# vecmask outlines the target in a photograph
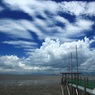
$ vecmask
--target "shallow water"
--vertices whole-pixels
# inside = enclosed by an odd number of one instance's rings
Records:
[[[59,83],[59,80],[0,80],[0,85],[6,86],[15,85],[20,85],[18,86],[25,85],[41,85],[49,84],[53,83],[51,84],[58,83]]]
[[[31,85],[45,85],[49,84],[47,85],[51,84],[60,83],[60,77],[52,76],[30,76],[32,77],[28,76],[26,78],[26,75],[24,79],[24,76],[2,76],[4,77],[0,76],[1,77],[0,80],[0,85],[5,86],[10,86],[15,85],[15,86],[28,85],[26,86]]]

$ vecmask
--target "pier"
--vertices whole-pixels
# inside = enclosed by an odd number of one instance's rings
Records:
[[[80,75],[81,73],[74,72],[70,73],[66,72],[67,73],[60,73],[62,74],[61,85],[61,94],[64,95],[95,95],[94,89],[95,87],[95,81],[91,80],[88,79],[88,77],[84,78],[80,77]]]
[[[95,95],[95,80],[91,80],[87,77],[84,77],[80,74],[83,74],[79,72],[78,67],[78,59],[77,46],[76,47],[76,71],[73,71],[72,68],[72,52],[70,56],[69,70],[70,71],[61,73],[62,76],[61,81],[61,95]]]

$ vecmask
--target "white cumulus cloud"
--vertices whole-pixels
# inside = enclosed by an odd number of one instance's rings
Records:
[[[76,56],[75,58],[76,54],[75,47],[77,44],[78,50],[79,64],[80,68],[85,62],[87,67],[89,64],[88,60],[94,60],[94,58],[93,58],[95,50],[93,50],[93,51],[89,49],[90,45],[94,40],[91,40],[91,41],[87,38],[86,37],[82,40],[80,40],[72,42],[66,42],[62,44],[61,44],[59,40],[57,40],[55,41],[48,38],[45,41],[42,45],[40,49],[37,49],[33,55],[31,57],[30,55],[30,60],[33,60],[31,61],[35,64],[33,65],[46,66],[52,66],[52,68],[57,68],[57,69],[59,68],[68,69],[69,63],[68,63],[70,59],[69,59],[70,57],[71,52],[73,56],[73,63],[74,67],[73,67],[75,70],[76,66],[76,58],[75,60]],[[89,63],[91,64],[89,65],[93,65],[93,61]],[[88,70],[92,69],[89,66]]]
[[[89,40],[89,39],[85,37],[84,39],[76,41],[70,42],[66,42],[62,43],[58,40],[51,40],[50,38],[46,38],[41,47],[39,48],[41,49],[37,49],[27,58],[20,58],[15,55],[12,55],[0,56],[0,71],[3,72],[4,72],[4,69],[6,69],[6,72],[10,72],[12,71],[22,73],[22,72],[25,73],[29,72],[32,73],[38,73],[40,72],[51,73],[49,72],[51,69],[52,73],[60,73],[62,71],[68,71],[69,67],[70,54],[72,53],[72,60],[73,70],[76,70],[76,54],[75,47],[77,44],[78,52],[79,69],[81,71],[86,71],[87,68],[89,72],[90,71],[94,71],[95,69],[95,68],[92,68],[95,66],[94,62],[95,60],[94,55],[95,57],[95,49],[91,50],[90,49],[90,44],[94,42],[94,40]]]

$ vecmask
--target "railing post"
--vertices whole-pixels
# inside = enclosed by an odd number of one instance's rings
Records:
[[[86,95],[86,79],[84,77],[84,95]]]
[[[89,84],[88,76],[86,82],[87,80],[87,87],[89,85],[88,82]]]
[[[62,73],[61,84],[62,86],[63,84],[63,75]]]

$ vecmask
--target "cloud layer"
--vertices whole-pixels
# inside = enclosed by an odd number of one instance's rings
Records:
[[[24,49],[25,54],[29,56],[20,58],[16,55],[8,55],[0,56],[0,71],[4,73],[6,72],[23,73],[33,73],[37,72],[44,73],[50,73],[49,70],[53,73],[58,73],[62,71],[67,71],[69,67],[67,66],[69,65],[70,53],[74,54],[73,55],[73,69],[76,70],[76,65],[75,67],[76,62],[75,55],[75,46],[77,45],[78,49],[79,65],[80,70],[86,71],[86,69],[93,71],[95,70],[94,59],[95,53],[95,48],[91,49],[91,44],[94,43],[94,36],[95,38],[93,26],[95,26],[95,21],[89,18],[95,18],[95,2],[72,1],[68,2],[64,1],[65,2],[57,2],[49,0],[41,0],[43,1],[37,0],[25,0],[21,1],[17,0],[2,0],[2,3],[6,6],[0,6],[0,13],[2,17],[0,15],[0,33],[2,33],[6,35],[9,39],[10,40],[5,40],[0,42],[3,44],[9,45],[13,45],[15,49],[16,48],[20,48]],[[19,13],[23,14],[19,19]]]
[[[91,2],[87,3],[85,0],[85,2],[81,1],[80,2],[74,1],[70,1],[72,2],[67,2],[69,3],[65,2],[61,3],[61,6],[64,11],[73,15],[80,16],[81,15],[94,16],[95,16],[95,5],[94,7],[95,2]]]
[[[74,35],[76,36],[77,34],[81,36],[81,34],[84,34],[83,37],[85,34],[85,31],[89,31],[91,30],[93,25],[94,25],[94,21],[87,19],[83,18],[82,15],[89,16],[93,16],[95,15],[94,4],[95,2],[88,2],[90,3],[84,2],[79,2],[75,1],[69,2],[65,2],[57,3],[53,1],[45,1],[33,0],[34,1],[28,0],[20,1],[16,0],[12,1],[13,0],[4,0],[5,5],[11,10],[9,11],[21,11],[30,15],[33,20],[32,21],[24,20],[20,20],[4,19],[0,21],[1,23],[0,27],[1,26],[0,30],[1,32],[13,35],[15,35],[15,37],[22,38],[24,38],[33,39],[32,34],[31,36],[30,32],[34,32],[38,37],[38,38],[42,40],[46,38],[47,37],[53,38],[54,39],[58,38],[63,41],[65,40],[69,40],[69,37],[73,37],[71,36]],[[70,15],[75,15],[74,22],[71,22],[69,21],[70,19],[65,18],[64,15],[60,16],[60,13],[67,13]],[[50,5],[51,3],[51,7]],[[11,25],[12,23],[12,27]]]
[[[92,56],[95,56],[95,50],[89,50],[90,44],[94,42],[94,40],[90,40],[86,37],[82,40],[71,42],[66,42],[62,44],[61,44],[59,40],[51,40],[50,38],[46,38],[45,40],[40,48],[40,49],[35,50],[35,52],[31,54],[28,58],[19,58],[15,55],[7,56],[1,56],[0,59],[0,66],[1,64],[0,71],[3,72],[11,72],[11,71],[15,72],[19,71],[21,73],[37,73],[42,72],[46,73],[51,73],[51,72],[48,72],[51,70],[52,72],[53,73],[60,73],[62,71],[68,71],[69,69],[70,54],[72,53],[73,57],[72,58],[73,61],[72,64],[74,72],[76,69],[76,52],[75,47],[77,44],[78,50],[78,59],[79,67],[80,71],[84,71],[88,70],[90,72],[95,70],[95,63],[94,65],[95,58]]]

